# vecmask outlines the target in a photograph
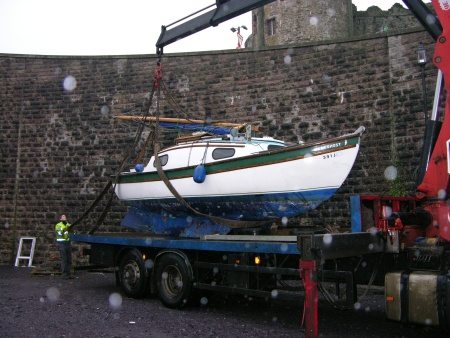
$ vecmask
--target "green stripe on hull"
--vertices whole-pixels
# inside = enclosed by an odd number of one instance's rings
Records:
[[[302,158],[306,155],[319,155],[325,153],[332,152],[354,147],[359,143],[360,136],[354,136],[350,138],[340,138],[334,141],[330,141],[322,142],[306,147],[299,145],[279,149],[275,151],[270,151],[259,153],[254,155],[237,158],[215,163],[205,164],[207,174],[237,170],[263,165],[281,163],[281,162],[290,161]],[[130,183],[156,181],[160,180],[158,172],[142,172],[140,173],[128,173],[120,175],[118,183]],[[192,166],[179,169],[167,170],[165,173],[169,179],[178,179],[187,177],[191,177],[196,166]],[[117,176],[111,176],[114,182]]]

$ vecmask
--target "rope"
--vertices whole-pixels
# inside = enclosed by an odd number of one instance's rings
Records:
[[[99,227],[102,223],[106,216],[112,203],[114,195],[116,185],[119,179],[121,173],[126,164],[130,159],[133,152],[137,147],[142,135],[142,133],[145,127],[145,124],[140,124],[138,128],[132,145],[126,153],[121,162],[116,172],[116,176],[114,182],[110,181],[108,182],[100,194],[87,210],[72,224],[72,227],[81,222],[93,209],[100,201],[103,197],[108,191],[111,186],[113,186],[107,204],[104,209],[101,215],[97,221],[95,225],[89,232],[89,234],[93,234]],[[145,113],[144,117],[148,116],[150,112],[150,107],[151,107],[155,90],[158,83],[157,79],[162,78],[162,67],[160,67],[160,62],[158,58],[157,67],[155,73],[154,79],[155,79],[149,99],[145,108]],[[152,134],[151,132],[147,140],[147,142]],[[140,155],[137,159],[141,159]]]

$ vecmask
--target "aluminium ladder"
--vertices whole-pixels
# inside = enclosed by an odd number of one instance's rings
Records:
[[[19,261],[22,260],[28,260],[28,267],[32,267],[32,263],[35,249],[36,239],[35,237],[21,237],[19,241],[19,245],[15,262],[15,266],[18,267],[19,265]],[[28,256],[23,255],[22,252],[23,245],[24,241],[31,241],[31,246],[30,251]]]

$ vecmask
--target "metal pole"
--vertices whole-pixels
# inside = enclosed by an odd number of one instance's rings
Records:
[[[304,321],[305,325],[305,338],[318,338],[318,285],[317,270],[318,260],[310,260],[300,259],[300,275],[303,280],[305,291]]]
[[[425,80],[425,64],[421,64],[423,65],[420,65],[421,69],[422,84],[423,98],[423,108],[425,124],[426,124],[428,120],[427,103],[426,83]]]

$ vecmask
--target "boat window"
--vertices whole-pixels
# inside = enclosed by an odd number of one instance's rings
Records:
[[[222,159],[225,158],[233,157],[235,153],[235,149],[233,148],[217,148],[213,150],[212,155],[213,159],[216,160]]]
[[[168,156],[167,154],[165,155],[159,156],[161,164],[161,166],[165,166],[167,164],[168,160]],[[153,165],[155,167],[156,167],[156,163],[154,160]]]
[[[274,150],[282,148],[284,148],[283,146],[270,144],[269,146],[268,144],[268,150]]]

